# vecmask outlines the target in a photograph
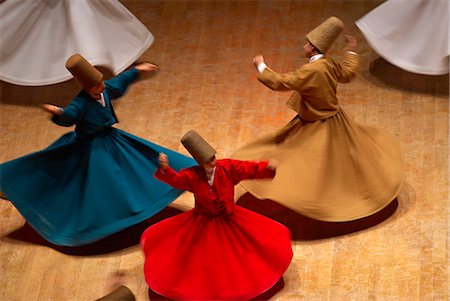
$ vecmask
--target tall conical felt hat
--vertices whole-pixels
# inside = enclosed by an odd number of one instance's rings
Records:
[[[338,18],[333,16],[330,17],[321,24],[307,34],[306,37],[309,42],[322,53],[326,53],[331,46],[335,40],[343,30],[344,26],[343,22]]]
[[[124,286],[120,286],[107,295],[101,298],[96,300],[97,301],[135,301],[136,299],[134,295],[128,287]]]
[[[97,85],[103,81],[103,74],[79,54],[73,54],[66,62],[66,67],[71,73],[78,81],[84,89],[88,89],[93,87]]]
[[[195,130],[190,130],[182,137],[181,142],[197,162],[199,165],[203,165],[209,162],[216,154],[216,150],[209,145]]]

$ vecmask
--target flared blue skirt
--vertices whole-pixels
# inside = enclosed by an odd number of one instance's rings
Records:
[[[149,218],[164,208],[183,192],[173,188],[155,179],[153,175],[158,166],[158,153],[163,152],[168,156],[171,166],[176,170],[196,165],[193,159],[150,142],[115,128],[111,128],[108,132],[94,138],[78,139],[75,131],[65,134],[47,148],[0,165],[0,180],[1,190],[28,222],[43,238],[56,245],[77,246],[94,242]]]

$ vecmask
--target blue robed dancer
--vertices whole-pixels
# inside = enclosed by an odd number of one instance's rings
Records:
[[[52,122],[62,126],[76,126],[74,131],[65,134],[45,149],[5,163],[0,165],[0,190],[14,205],[32,227],[44,238],[55,245],[76,246],[91,243],[149,218],[171,203],[182,191],[175,189],[151,177],[158,167],[158,153],[167,153],[174,167],[179,169],[197,165],[193,159],[112,127],[118,120],[111,104],[111,100],[121,97],[140,72],[149,72],[157,70],[158,66],[148,63],[142,63],[105,82],[102,73],[94,67],[79,54],[75,54],[67,60],[66,67],[84,88],[65,109],[45,103],[42,108],[52,114]]]

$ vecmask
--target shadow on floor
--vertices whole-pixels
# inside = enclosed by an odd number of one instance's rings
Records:
[[[377,225],[392,215],[396,210],[398,206],[398,202],[396,198],[387,206],[382,210],[368,217],[348,222],[325,222],[309,218],[271,200],[259,200],[249,193],[245,193],[237,202],[238,205],[259,213],[277,221],[283,224],[290,229],[292,235],[292,239],[297,240],[311,240],[327,238],[343,235],[359,231]]]
[[[287,226],[290,230],[294,240],[311,240],[327,238],[348,234],[366,229],[374,226],[382,222],[392,215],[396,210],[398,206],[398,202],[396,198],[387,206],[382,210],[368,217],[348,222],[327,222],[315,220],[305,216],[273,201],[269,200],[259,200],[249,193],[245,193],[237,202],[238,205],[259,213],[277,221]],[[150,226],[169,217],[182,213],[184,211],[171,207],[167,207],[152,217],[138,224],[93,243],[81,246],[72,247],[55,245],[46,241],[27,223],[22,227],[7,235],[7,237],[20,241],[37,244],[49,247],[55,250],[68,255],[76,255],[80,256],[105,254],[118,251],[139,244],[140,237],[144,230]]]
[[[17,240],[30,243],[46,246],[65,254],[70,255],[84,256],[89,255],[100,255],[118,251],[139,244],[141,234],[150,226],[162,220],[176,215],[184,211],[171,207],[167,207],[150,218],[140,223],[100,240],[86,245],[73,247],[55,245],[47,241],[43,238],[27,223],[22,227],[7,235],[7,237]]]
[[[449,74],[433,76],[434,75],[426,75],[411,73],[397,67],[391,64],[382,58],[378,58],[371,63],[368,71],[367,71],[362,74],[365,79],[377,85],[381,82],[383,85],[400,90],[405,91],[432,95],[445,96],[449,96]]]
[[[253,301],[266,301],[270,299],[271,298],[282,289],[284,288],[284,282],[283,278],[280,278],[277,283],[268,290],[262,294],[250,300]],[[149,288],[148,291],[148,295],[150,300],[155,301],[171,301],[173,300],[160,295],[153,291]]]
[[[37,86],[23,86],[12,84],[2,81],[0,81],[0,103],[24,106],[37,106],[44,103],[48,103],[63,107],[67,106],[70,102],[81,90],[81,85],[73,78],[69,80],[61,83],[49,85]],[[105,80],[112,78],[114,75],[110,69],[100,66],[95,67],[102,72]],[[139,76],[136,82],[150,79],[155,76],[155,72],[145,72]],[[131,65],[130,68],[145,61],[137,61]]]
[[[64,107],[78,94],[81,89],[81,87],[77,81],[73,79],[64,82],[50,85],[38,86],[23,86],[11,84],[0,80],[0,102],[6,104],[25,106],[37,106],[44,103],[48,103],[63,107]],[[97,67],[103,74],[105,79],[110,79],[113,75],[109,69],[101,67]]]

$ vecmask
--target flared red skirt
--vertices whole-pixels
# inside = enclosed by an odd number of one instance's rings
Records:
[[[150,288],[157,293],[175,300],[246,300],[251,299],[263,293],[276,284],[288,267],[292,258],[292,251],[289,230],[281,224],[261,215],[236,205],[234,213],[229,216],[221,216],[215,217],[196,214],[194,209],[163,221],[148,228],[142,235],[141,244],[145,257],[144,271],[146,280]]]

